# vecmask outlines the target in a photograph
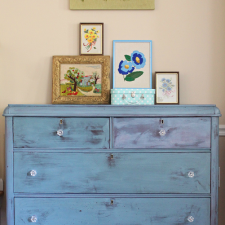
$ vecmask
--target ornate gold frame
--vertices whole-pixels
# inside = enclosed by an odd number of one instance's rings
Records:
[[[52,103],[54,104],[110,104],[110,56],[53,56],[53,70]],[[60,66],[62,64],[101,64],[102,66],[102,92],[101,96],[95,97],[97,96],[61,96],[60,94],[61,90],[60,85],[60,75],[61,71]]]

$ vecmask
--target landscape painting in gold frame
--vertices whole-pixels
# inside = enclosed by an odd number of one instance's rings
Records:
[[[55,104],[110,104],[110,79],[109,75],[110,67],[110,56],[53,56],[53,82],[52,103]]]

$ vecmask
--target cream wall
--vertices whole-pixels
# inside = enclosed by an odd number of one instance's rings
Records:
[[[112,40],[124,39],[131,40],[149,39],[153,41],[153,71],[180,71],[180,104],[216,104],[220,109],[222,114],[225,114],[225,106],[224,101],[225,91],[224,87],[225,81],[225,0],[156,0],[156,9],[151,11],[69,11],[69,0],[0,0],[0,74],[1,78],[0,87],[0,113],[9,104],[46,104],[51,103],[51,70],[51,59],[53,55],[78,55],[78,26],[80,22],[103,22],[105,26],[105,55],[112,55]],[[221,162],[222,179],[220,193],[220,225],[225,224],[224,208],[225,204],[225,168]],[[4,118],[0,116],[0,177],[4,177]],[[225,145],[225,138],[220,138],[221,161],[225,157],[223,153]],[[2,215],[3,225],[5,224],[4,206]],[[220,118],[220,124],[225,124],[225,117]]]

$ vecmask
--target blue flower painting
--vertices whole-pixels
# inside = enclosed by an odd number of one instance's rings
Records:
[[[135,68],[133,67],[133,63],[125,60],[126,61],[121,60],[121,62],[120,62],[118,70],[120,74],[125,75],[130,74],[128,73],[132,73]]]
[[[134,66],[138,69],[140,69],[144,67],[146,62],[146,58],[145,58],[144,54],[138,51],[133,51],[133,53],[131,55],[131,59],[133,63]]]
[[[121,60],[119,64],[118,71],[120,74],[125,75],[124,78],[125,81],[131,82],[133,81],[142,75],[143,75],[144,72],[142,71],[133,71],[136,69],[140,69],[145,67],[146,63],[146,59],[143,53],[136,50],[131,53],[131,55],[126,55],[124,56],[126,60]]]

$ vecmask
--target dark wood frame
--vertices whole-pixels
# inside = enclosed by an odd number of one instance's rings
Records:
[[[179,72],[177,71],[167,71],[163,72],[165,71],[161,71],[159,72],[155,72],[155,88],[156,92],[155,97],[155,104],[162,105],[176,105],[180,103],[180,96],[179,91],[180,93],[179,88]],[[170,74],[168,73],[174,73],[172,74],[176,73],[178,74],[178,78],[177,76],[178,82],[177,82],[178,84],[178,102],[176,103],[158,103],[157,100],[157,89],[158,91],[157,84],[157,74],[161,74],[159,73],[166,73]]]
[[[82,55],[87,55],[85,56],[93,55],[91,56],[95,55],[97,56],[100,55],[104,55],[104,23],[80,23],[79,30],[79,54]],[[102,53],[98,54],[90,54],[92,53],[82,54],[81,51],[81,29],[82,25],[101,25],[102,27],[102,36],[101,34],[102,40],[101,38],[102,44]]]

